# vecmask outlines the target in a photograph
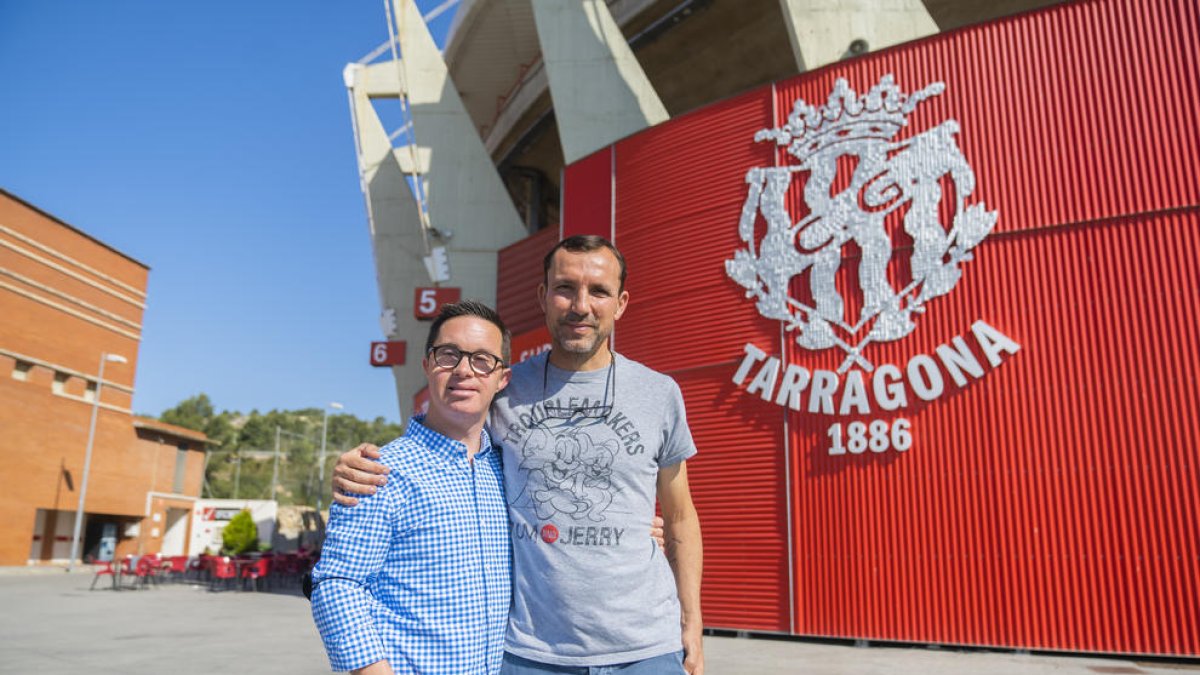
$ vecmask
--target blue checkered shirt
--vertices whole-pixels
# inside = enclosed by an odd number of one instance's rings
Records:
[[[467,462],[465,446],[423,426],[421,416],[409,421],[405,435],[382,448],[382,462],[391,468],[386,485],[351,509],[333,504],[320,561],[313,573],[312,612],[334,671],[348,671],[386,659],[396,673],[456,674],[498,673],[501,663],[510,602],[510,545],[499,448],[493,448],[486,430],[474,462]]]

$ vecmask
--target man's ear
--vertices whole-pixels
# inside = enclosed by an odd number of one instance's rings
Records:
[[[497,393],[505,389],[508,385],[511,379],[511,367],[507,367],[503,369],[497,389]]]
[[[538,304],[544,315],[546,312],[546,291],[547,287],[544,282],[538,285],[537,292],[537,298]]]
[[[618,306],[614,314],[614,320],[621,318],[627,306],[629,299],[629,292],[622,290],[618,297]]]

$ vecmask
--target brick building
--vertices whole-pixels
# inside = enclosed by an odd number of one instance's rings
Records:
[[[204,468],[206,436],[196,432],[131,414],[131,406],[146,295],[148,267],[15,196],[0,189],[0,456],[4,469],[0,476],[0,566],[66,560],[69,555],[102,354],[118,355],[126,362],[106,361],[99,397],[94,448],[87,490],[81,552],[85,559],[110,550],[118,556],[128,553],[182,553],[187,540],[191,503],[200,496]]]

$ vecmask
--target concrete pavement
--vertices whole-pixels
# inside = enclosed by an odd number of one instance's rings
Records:
[[[315,675],[329,672],[320,640],[311,621],[307,601],[294,592],[265,593],[209,592],[200,586],[172,585],[132,592],[87,591],[93,576],[87,567],[75,573],[9,568],[0,571],[0,673],[40,673],[46,675],[100,673],[189,675],[193,674],[251,672]],[[1108,659],[942,649],[865,647],[786,640],[708,636],[705,641],[708,675],[768,675],[866,673],[969,673],[975,675],[1022,673],[1040,674],[1165,673],[1200,672],[1200,665]]]

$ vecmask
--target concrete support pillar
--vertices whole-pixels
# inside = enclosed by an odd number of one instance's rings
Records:
[[[788,24],[791,44],[798,68],[802,72],[818,68],[856,54],[851,49],[851,44],[858,40],[864,41],[864,51],[884,48],[937,33],[939,29],[921,0],[780,0],[781,9]]]
[[[465,110],[437,48],[412,0],[398,0],[396,21],[401,60],[368,65],[352,64],[346,68],[345,79],[350,92],[363,190],[367,198],[380,295],[383,307],[395,310],[396,331],[389,339],[407,341],[406,364],[394,368],[401,417],[408,415],[413,395],[425,384],[420,362],[429,323],[414,319],[414,288],[433,286],[422,261],[433,245],[447,248],[451,278],[441,285],[462,288],[462,296],[495,305],[497,251],[527,234],[503,184]],[[414,137],[421,146],[414,151],[408,147],[393,148],[370,99],[400,96],[403,87],[410,103]],[[425,232],[409,179],[421,180],[433,232]]]
[[[546,69],[565,162],[569,164],[628,135],[668,119],[669,115],[632,52],[603,0],[531,0],[544,65]]]

